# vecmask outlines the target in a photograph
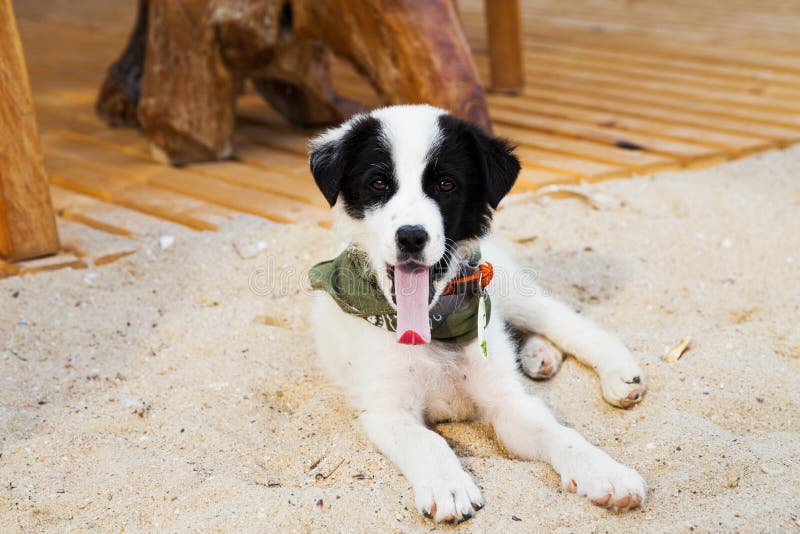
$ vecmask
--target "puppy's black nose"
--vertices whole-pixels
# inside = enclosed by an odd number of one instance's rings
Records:
[[[417,225],[406,225],[401,227],[397,230],[396,239],[399,250],[404,253],[413,254],[421,252],[428,240],[428,234],[424,227]]]

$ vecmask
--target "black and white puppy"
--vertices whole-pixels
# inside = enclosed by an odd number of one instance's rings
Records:
[[[325,292],[314,293],[314,329],[321,365],[328,377],[345,391],[371,440],[402,472],[412,485],[418,510],[438,521],[464,521],[484,505],[482,495],[444,439],[425,424],[479,418],[489,423],[506,449],[520,458],[548,461],[560,476],[566,490],[585,496],[600,505],[621,510],[638,507],[645,501],[646,485],[641,476],[586,441],[574,430],[562,426],[539,399],[524,390],[520,368],[532,378],[548,378],[557,371],[566,352],[598,372],[605,400],[615,406],[628,407],[643,398],[645,378],[636,360],[620,340],[556,300],[528,287],[524,294],[509,286],[519,268],[488,234],[493,210],[513,186],[521,166],[509,145],[435,107],[422,105],[388,107],[357,116],[311,141],[310,167],[320,189],[335,211],[335,229],[345,242],[362,248],[388,302],[396,302],[393,290],[395,271],[410,263],[430,270],[429,306],[434,306],[443,289],[479,247],[483,258],[504,274],[505,284],[488,284],[492,315],[485,332],[489,357],[483,357],[477,339],[464,344],[432,342],[420,345],[398,344],[396,335],[346,312]]]

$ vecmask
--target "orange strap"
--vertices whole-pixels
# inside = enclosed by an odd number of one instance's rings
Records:
[[[481,289],[484,289],[491,281],[493,277],[493,267],[491,263],[487,261],[479,265],[477,271],[473,274],[469,276],[461,278],[457,278],[450,281],[443,291],[441,295],[451,295],[455,293],[456,285],[469,282],[480,279],[481,285]]]

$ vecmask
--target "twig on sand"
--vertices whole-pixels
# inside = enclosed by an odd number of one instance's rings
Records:
[[[340,461],[329,473],[325,474],[320,472],[316,473],[315,478],[318,480],[323,479],[327,479],[335,473],[343,463],[345,459],[343,457]]]
[[[3,352],[7,352],[9,353],[18,359],[27,363],[28,359],[20,355],[19,353],[12,349],[4,349]]]
[[[315,461],[310,465],[308,471],[312,471],[322,462],[325,457],[324,453],[322,456],[321,456]]]
[[[671,349],[670,349],[664,357],[663,360],[668,363],[674,363],[678,361],[682,356],[687,349],[693,339],[689,336],[685,336]]]
[[[554,184],[541,187],[534,191],[528,195],[518,195],[520,201],[527,200],[541,201],[545,198],[574,198],[583,202],[595,210],[599,210],[617,208],[621,206],[620,202],[612,196],[596,191],[590,191],[583,187],[564,184]],[[503,203],[508,205],[508,202]]]

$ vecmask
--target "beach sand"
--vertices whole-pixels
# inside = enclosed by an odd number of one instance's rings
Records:
[[[136,253],[112,264],[87,270],[65,270],[0,279],[0,531],[260,531],[393,532],[438,530],[544,532],[800,531],[800,148],[758,155],[710,169],[607,182],[580,188],[596,196],[600,210],[574,198],[545,201],[511,196],[496,216],[496,228],[547,289],[619,335],[643,363],[650,389],[642,404],[625,412],[602,401],[597,377],[570,357],[554,379],[526,386],[546,400],[560,418],[616,458],[640,471],[650,486],[649,500],[641,510],[616,515],[560,489],[559,478],[547,464],[511,459],[494,440],[490,429],[476,422],[438,425],[482,490],[487,504],[472,520],[458,526],[436,526],[416,512],[409,484],[366,438],[340,392],[327,385],[317,369],[308,320],[309,302],[303,272],[314,263],[334,254],[338,244],[329,230],[309,225],[279,225],[245,215],[226,223],[219,232],[198,233],[160,222],[134,241]],[[691,347],[677,363],[664,363],[663,354],[684,336],[692,336]],[[158,240],[168,234],[176,240],[163,251]]]

